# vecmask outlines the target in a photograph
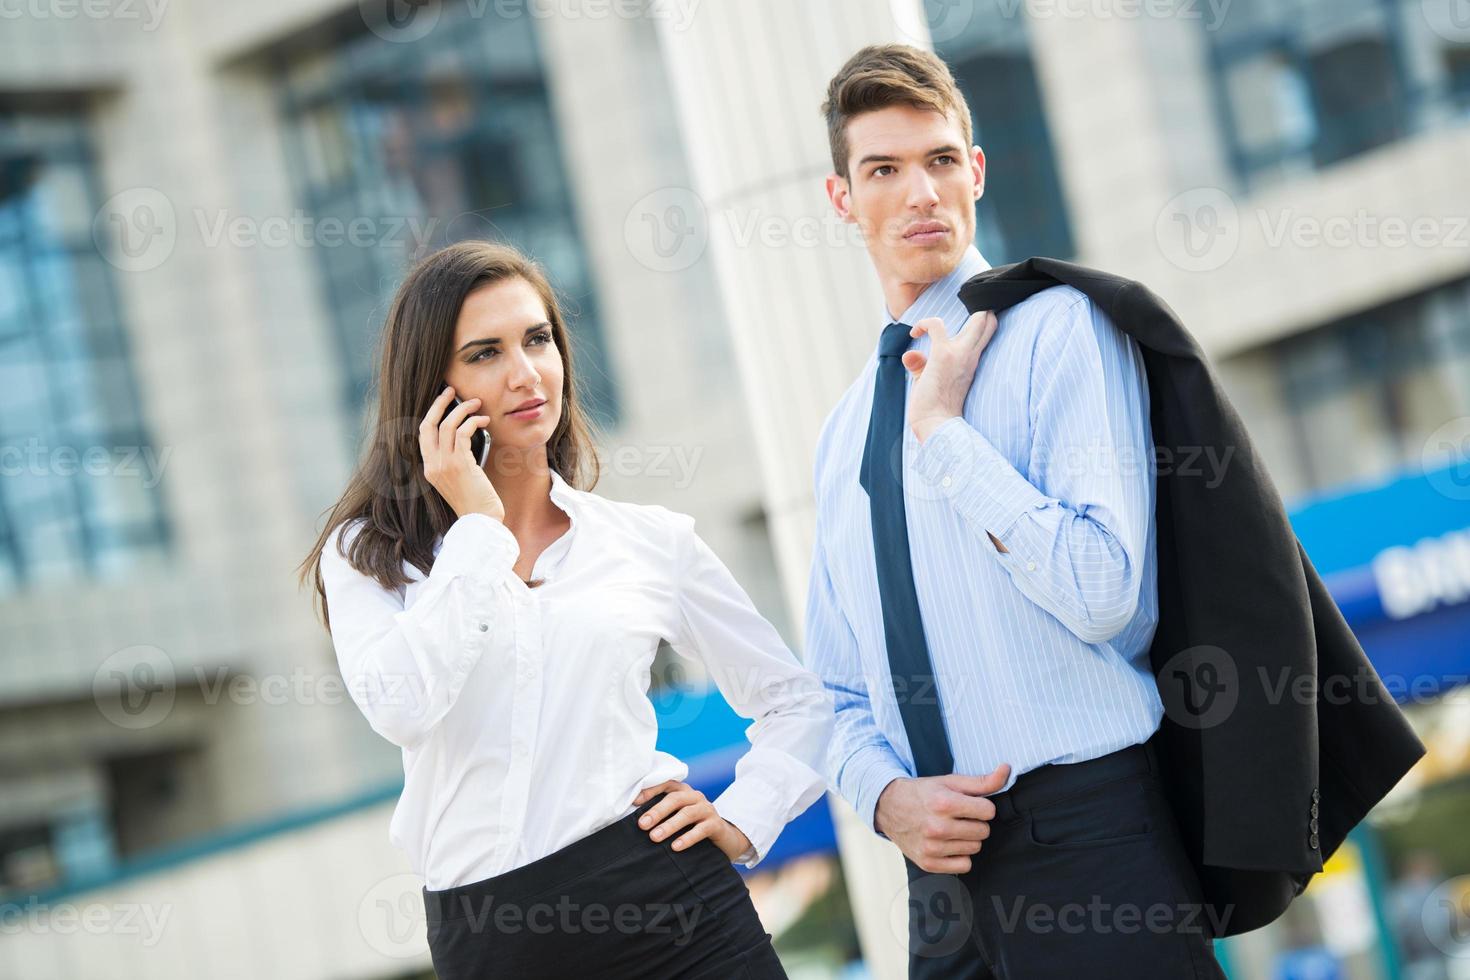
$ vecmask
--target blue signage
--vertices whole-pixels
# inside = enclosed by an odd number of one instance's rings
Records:
[[[1400,701],[1423,700],[1470,681],[1470,469],[1463,463],[1432,470],[1398,475],[1380,483],[1339,489],[1293,508],[1289,517],[1300,541],[1392,695]]]

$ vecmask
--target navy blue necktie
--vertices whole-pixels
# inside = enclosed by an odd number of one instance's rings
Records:
[[[888,657],[896,699],[914,757],[917,777],[953,773],[953,760],[942,717],[937,684],[929,654],[912,573],[903,484],[903,441],[906,406],[907,372],[900,359],[911,343],[910,324],[890,323],[881,335],[870,425],[858,479],[869,497],[877,574]]]

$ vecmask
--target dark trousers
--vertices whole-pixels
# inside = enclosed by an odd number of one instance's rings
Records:
[[[759,920],[742,877],[716,845],[707,839],[676,852],[671,845],[678,833],[654,843],[636,820],[664,797],[662,793],[617,822],[538,860],[482,881],[437,891],[424,890],[428,943],[439,980],[518,978],[782,978],[787,977]]]
[[[950,980],[1051,980],[1074,977],[1127,980],[1224,980],[1210,942],[1215,932],[1194,871],[1181,844],[1177,823],[1157,781],[1158,764],[1151,745],[1136,745],[1087,762],[1045,766],[1020,775],[1009,791],[990,797],[998,809],[988,838],[963,875],[930,874],[908,860],[910,977]]]

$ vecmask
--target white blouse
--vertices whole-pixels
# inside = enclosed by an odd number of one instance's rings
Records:
[[[405,783],[388,834],[432,891],[474,882],[529,863],[626,816],[642,788],[688,777],[688,765],[655,747],[657,721],[648,693],[651,666],[661,637],[680,655],[702,661],[731,707],[754,723],[745,730],[752,747],[737,761],[733,783],[712,802],[719,815],[743,831],[753,846],[737,859],[754,868],[785,826],[825,792],[824,757],[833,726],[832,700],[816,676],[801,665],[718,557],[695,532],[693,518],[658,505],[617,502],[572,487],[552,470],[551,499],[571,518],[571,528],[538,556],[532,576],[546,581],[532,590],[513,571],[520,547],[506,525],[482,513],[462,515],[435,546],[435,561],[427,578],[405,562],[409,583],[402,591],[387,590],[346,563],[336,546],[357,532],[356,522],[331,536],[321,558],[335,653],[350,694],[376,732],[403,748]]]

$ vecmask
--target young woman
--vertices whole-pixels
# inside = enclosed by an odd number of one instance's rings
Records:
[[[485,976],[785,977],[733,861],[757,865],[785,825],[825,792],[822,762],[832,727],[832,701],[816,677],[802,667],[684,515],[659,506],[616,502],[593,493],[595,458],[577,392],[566,328],[553,291],[539,267],[508,246],[470,241],[435,252],[412,269],[391,305],[384,329],[375,438],[306,561],[349,693],[376,732],[402,747],[406,783],[390,824],[390,838],[423,878],[432,963],[442,980]],[[683,781],[688,766],[655,748],[656,717],[646,691],[660,638],[683,656],[701,660],[734,710],[754,721],[732,785],[712,801]],[[491,439],[483,467],[470,447],[479,428]]]

